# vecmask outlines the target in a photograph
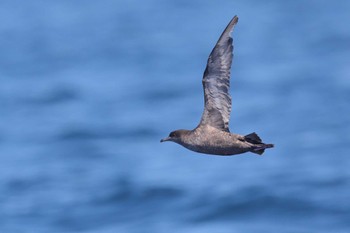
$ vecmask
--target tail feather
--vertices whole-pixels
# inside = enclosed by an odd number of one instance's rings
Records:
[[[256,154],[261,155],[264,153],[265,149],[269,148],[273,148],[275,146],[272,144],[264,144],[258,135],[254,132],[252,133],[245,136],[244,135],[244,139],[248,142],[253,144],[256,145],[251,152]]]
[[[251,152],[256,154],[261,155],[264,153],[265,149],[261,149],[259,150],[252,150]]]
[[[265,149],[269,148],[273,148],[274,146],[274,144],[259,144],[261,145],[256,145],[258,146],[251,151],[251,152],[256,154],[261,155],[264,153]]]
[[[262,143],[262,141],[258,135],[254,132],[249,134],[245,136],[244,135],[245,140],[249,142],[254,144],[258,144]]]

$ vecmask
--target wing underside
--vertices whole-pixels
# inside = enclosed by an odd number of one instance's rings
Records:
[[[203,83],[205,106],[200,125],[209,125],[218,129],[229,132],[229,121],[231,109],[231,97],[229,93],[230,83],[230,72],[233,55],[233,42],[231,34],[238,20],[236,15],[230,22],[220,37],[217,43],[213,49],[208,59],[207,66],[205,70],[202,82]]]

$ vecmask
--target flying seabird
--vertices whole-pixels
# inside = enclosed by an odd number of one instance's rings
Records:
[[[233,155],[248,152],[252,152],[261,156],[266,148],[273,148],[273,144],[264,144],[256,133],[252,133],[245,136],[229,132],[229,121],[231,109],[231,97],[229,93],[230,81],[230,72],[233,55],[233,40],[231,34],[238,21],[238,17],[234,16],[220,37],[212,51],[208,59],[207,64],[202,81],[204,92],[204,97],[205,105],[203,114],[199,124],[194,130],[186,130],[182,129],[171,132],[168,137],[161,140],[161,142],[170,141],[177,143],[190,150],[201,153],[219,155]]]

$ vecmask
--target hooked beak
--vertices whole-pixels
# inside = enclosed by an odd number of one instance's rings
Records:
[[[160,142],[170,141],[172,139],[170,137],[166,137],[166,138],[160,140]]]

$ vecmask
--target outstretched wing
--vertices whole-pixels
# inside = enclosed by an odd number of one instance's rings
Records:
[[[233,42],[231,34],[238,20],[238,16],[234,16],[220,37],[217,43],[213,49],[208,59],[202,82],[204,91],[205,106],[200,125],[209,125],[218,129],[229,132],[229,121],[231,109],[231,97],[229,93],[230,83],[230,72],[233,55]]]

